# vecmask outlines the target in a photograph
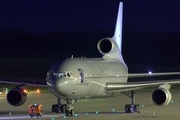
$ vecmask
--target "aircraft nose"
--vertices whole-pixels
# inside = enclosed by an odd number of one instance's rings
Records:
[[[53,78],[49,78],[48,77],[47,82],[48,87],[54,87],[55,83],[55,79]]]
[[[68,89],[68,85],[67,87],[68,83],[67,79],[59,78],[61,79],[57,79],[55,82],[56,86],[55,84],[55,89],[57,93],[64,96],[67,95]]]
[[[61,98],[63,96],[67,96],[69,89],[68,91],[69,87],[67,86],[69,82],[67,79],[61,78],[50,78],[48,79],[47,80],[47,84],[52,93],[53,93],[59,96],[60,94]]]

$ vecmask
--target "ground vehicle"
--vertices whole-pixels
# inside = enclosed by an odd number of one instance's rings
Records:
[[[33,116],[37,116],[39,119],[39,116],[42,117],[42,105],[41,104],[39,105],[36,104],[32,105],[33,104],[29,105],[29,114],[31,117],[32,119]]]

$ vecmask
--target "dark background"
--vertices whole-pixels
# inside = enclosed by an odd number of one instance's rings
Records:
[[[64,1],[60,0],[25,0],[8,0],[4,1],[0,1],[0,57],[2,61],[10,61],[6,64],[12,63],[13,64],[18,64],[10,70],[6,65],[5,62],[1,62],[1,76],[7,76],[9,71],[17,71],[16,76],[22,73],[19,71],[32,69],[28,72],[33,71],[43,71],[43,79],[46,74],[44,71],[48,71],[49,68],[55,61],[66,58],[70,58],[71,56],[78,57],[84,56],[89,57],[103,57],[97,50],[97,44],[99,40],[105,37],[111,37],[113,36],[119,2],[118,0],[75,0],[77,1],[69,0]],[[150,71],[154,72],[175,71],[179,70],[180,62],[180,47],[179,49],[180,41],[180,23],[179,25],[180,17],[180,0],[174,0],[172,3],[168,0],[161,1],[149,0],[121,0],[124,2],[123,23],[123,48],[122,53],[125,61],[129,68],[129,72],[146,72]],[[36,59],[33,65],[29,64],[34,62],[25,61],[28,60]],[[27,76],[31,76],[31,74],[27,74]],[[17,58],[16,60],[10,58]]]

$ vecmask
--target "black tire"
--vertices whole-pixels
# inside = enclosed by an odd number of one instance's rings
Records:
[[[128,105],[125,105],[125,113],[128,113]]]
[[[72,109],[70,112],[71,117],[72,116],[74,116],[74,111]]]
[[[140,105],[138,104],[136,105],[134,105],[134,112],[140,113]]]
[[[69,116],[69,110],[66,110],[66,116]]]
[[[125,113],[130,113],[132,111],[130,109],[131,105],[130,104],[126,104],[125,107]]]
[[[61,105],[60,111],[62,112],[60,113],[65,113],[66,109],[66,105]]]
[[[57,105],[52,105],[52,112],[57,112]]]

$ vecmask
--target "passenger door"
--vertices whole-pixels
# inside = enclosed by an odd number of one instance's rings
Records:
[[[81,83],[85,83],[85,79],[83,71],[81,68],[78,68],[79,73],[81,78]]]

